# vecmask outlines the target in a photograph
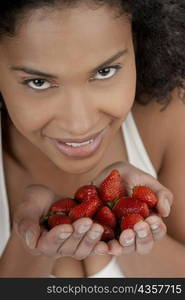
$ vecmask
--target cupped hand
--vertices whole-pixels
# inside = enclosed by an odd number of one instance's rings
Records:
[[[40,221],[47,213],[51,205],[57,200],[55,195],[51,190],[44,186],[38,185],[33,185],[26,188],[23,200],[16,211],[13,226],[16,232],[26,248],[33,255],[43,255],[56,258],[64,256],[69,256],[79,260],[83,259],[91,254],[99,254],[108,252],[108,247],[105,242],[100,241],[103,231],[103,227],[97,224],[93,224],[93,221],[89,218],[82,218],[76,221],[72,224],[68,224],[58,225],[48,231],[42,226]]]
[[[113,240],[106,243],[100,240],[103,232],[103,227],[97,224],[93,224],[92,220],[88,218],[82,218],[76,221],[72,224],[59,225],[48,231],[40,224],[41,218],[46,215],[52,203],[58,200],[53,192],[45,186],[37,185],[30,186],[25,190],[24,199],[21,203],[15,215],[14,228],[25,245],[33,255],[44,255],[56,258],[63,256],[70,256],[79,260],[83,259],[90,255],[99,254],[106,254],[119,255],[123,253],[127,253],[136,252],[142,254],[150,252],[155,241],[162,239],[166,233],[166,226],[161,217],[166,217],[169,215],[171,206],[173,202],[173,196],[171,192],[150,175],[135,167],[128,163],[122,162],[117,162],[104,170],[93,182],[98,187],[105,177],[114,169],[118,169],[122,177],[123,183],[128,193],[131,197],[133,187],[136,185],[146,185],[152,189],[156,194],[158,198],[157,209],[156,214],[151,215],[141,222],[135,224],[134,229],[127,229],[122,232],[118,240]]]
[[[117,169],[120,173],[123,181],[123,183],[129,196],[131,196],[133,187],[139,185],[145,185],[152,189],[157,195],[158,201],[156,208],[156,213],[149,216],[143,221],[136,224],[133,229],[127,229],[122,232],[119,238],[119,241],[115,240],[112,240],[107,243],[109,249],[108,253],[115,255],[119,255],[123,253],[129,253],[136,252],[142,254],[148,253],[152,250],[154,242],[163,239],[166,233],[167,229],[165,224],[162,219],[162,217],[167,217],[170,213],[171,206],[173,202],[173,194],[165,187],[155,178],[149,174],[141,170],[126,162],[116,162],[108,167],[100,174],[97,177],[93,182],[98,187],[103,180],[113,169]]]

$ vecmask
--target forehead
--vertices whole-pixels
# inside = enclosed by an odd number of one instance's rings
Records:
[[[86,6],[81,6],[77,8],[55,9],[48,9],[44,8],[31,11],[24,23],[19,29],[15,37],[5,41],[7,55],[13,59],[25,61],[27,62],[32,60],[36,63],[44,62],[48,64],[49,61],[54,63],[57,59],[61,59],[62,63],[68,59],[71,63],[79,61],[85,61],[84,54],[87,54],[89,58],[100,55],[106,54],[107,57],[111,56],[116,51],[126,47],[131,37],[131,26],[128,17],[124,15],[117,17],[117,13],[115,9],[105,6],[95,9],[89,8]]]

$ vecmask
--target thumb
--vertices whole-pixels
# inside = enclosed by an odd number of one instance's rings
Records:
[[[44,186],[40,185],[29,185],[24,191],[23,196],[23,200],[20,204],[16,211],[13,223],[13,227],[18,235],[22,240],[30,249],[34,249],[40,236],[44,229],[40,225],[40,221],[42,217],[47,213],[51,205],[56,199],[55,194],[48,188]]]

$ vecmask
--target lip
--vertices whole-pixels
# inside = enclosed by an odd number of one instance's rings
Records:
[[[80,143],[88,141],[92,139],[95,139],[104,129],[92,135],[85,138],[79,139],[55,139],[59,142],[64,143]]]
[[[87,139],[88,138],[78,141],[80,140],[67,140],[68,143],[72,142],[77,143],[84,142],[93,139],[93,142],[89,144],[83,146],[77,147],[73,147],[65,144],[65,140],[51,139],[52,142],[57,149],[58,150],[63,154],[71,158],[76,159],[80,159],[89,157],[93,155],[99,148],[107,131],[107,128],[105,128],[105,129]]]

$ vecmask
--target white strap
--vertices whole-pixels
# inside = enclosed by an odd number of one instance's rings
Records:
[[[157,174],[151,161],[144,145],[140,136],[133,117],[131,112],[129,112],[126,119],[125,120],[122,125],[122,130],[124,137],[128,158],[130,163],[134,165],[135,167],[139,168],[144,171],[157,178]]]
[[[3,161],[2,144],[2,138],[1,111],[0,112],[0,255],[1,255],[5,247],[10,235],[10,220],[8,203],[6,187],[5,182],[5,177],[3,165]]]

